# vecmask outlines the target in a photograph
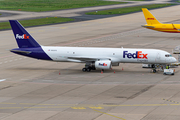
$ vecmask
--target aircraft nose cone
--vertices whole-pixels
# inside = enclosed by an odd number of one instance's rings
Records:
[[[173,57],[172,62],[176,62],[177,61],[176,58]]]

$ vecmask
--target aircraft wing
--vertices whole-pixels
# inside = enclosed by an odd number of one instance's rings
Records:
[[[83,61],[91,61],[104,60],[109,60],[111,58],[104,58],[90,57],[80,56],[77,56],[73,57],[68,57],[66,58],[71,59]]]

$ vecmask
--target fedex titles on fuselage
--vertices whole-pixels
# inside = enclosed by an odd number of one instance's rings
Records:
[[[30,37],[25,34],[22,35],[16,34],[16,39],[30,39],[28,38]]]
[[[148,54],[143,54],[142,51],[137,51],[134,53],[130,53],[127,51],[123,51],[123,58],[133,59],[137,59],[137,61],[142,62],[142,61],[147,62],[148,60],[148,56],[147,58]]]

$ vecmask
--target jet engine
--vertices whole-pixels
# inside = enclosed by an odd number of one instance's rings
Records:
[[[102,60],[100,61],[95,61],[95,68],[100,69],[111,69],[111,61],[109,60]]]

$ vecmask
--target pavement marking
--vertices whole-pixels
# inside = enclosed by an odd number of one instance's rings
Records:
[[[30,108],[47,108],[45,109],[50,108],[69,108],[71,106],[59,106],[55,107],[0,107],[0,109],[17,109]]]
[[[16,56],[14,55],[7,55],[9,56],[4,56],[0,57],[1,58],[5,58],[13,56]]]
[[[74,42],[62,44],[59,46],[63,45],[73,45],[74,43],[78,44],[82,44],[82,42],[87,42],[91,41],[89,42],[95,41],[96,43],[100,42],[107,41],[119,38],[127,36],[129,36],[129,34],[135,34],[145,32],[144,29],[135,29],[137,30],[127,31],[129,32],[124,32],[113,34],[103,36],[99,37],[94,37],[96,38],[82,40]],[[87,45],[86,43],[85,45]],[[58,46],[60,45],[56,45]],[[83,44],[84,46],[84,43]]]
[[[163,106],[172,105],[170,104],[135,104],[133,105],[98,105],[101,106],[108,106],[106,107],[111,106],[109,107],[114,106],[118,106],[116,107],[121,106],[126,106],[124,107],[128,106],[132,107],[130,106]],[[176,104],[179,105],[180,105],[180,104]]]
[[[32,108],[39,109],[37,108],[41,109],[39,108],[43,109],[42,108],[46,109],[49,108],[53,109],[54,107],[54,109],[61,108],[70,108],[76,110],[84,110],[88,108],[90,108],[94,110],[95,111],[97,111],[101,109],[104,109],[104,107],[100,106],[96,107],[95,105],[83,105],[75,106],[72,104],[58,104],[60,105],[56,104],[35,104],[31,103],[33,104],[25,103],[0,103],[1,104],[13,105],[14,104],[19,105],[17,104],[30,105],[36,105],[38,106],[27,107],[29,106],[19,107],[0,107],[0,109],[17,109],[28,108]],[[167,105],[172,106],[179,106],[180,104],[147,104],[143,105],[117,105],[115,106],[117,107],[121,106],[128,107],[132,107],[137,106],[135,107],[140,106],[138,107],[143,106],[151,106],[149,107],[154,106],[169,106]],[[108,107],[114,107],[115,105],[107,105],[109,106],[105,106]],[[103,114],[105,114],[104,111]],[[107,112],[106,114],[108,114]]]
[[[0,103],[1,104],[17,104],[15,103]]]
[[[44,30],[38,30],[38,32],[44,32]]]
[[[73,109],[87,109],[84,107],[70,107]]]
[[[7,79],[1,79],[0,82],[2,82],[6,80]]]
[[[20,107],[23,108],[69,108],[71,106],[56,106],[58,107],[52,106],[54,107]]]
[[[97,110],[104,109],[104,107],[143,107],[150,106],[148,107],[161,106],[180,106],[180,103],[178,102],[167,100],[174,103],[175,104],[123,104],[125,105],[121,104],[116,104],[108,105],[104,104],[106,105],[100,104],[96,105],[90,104],[78,104],[80,105],[74,104],[46,104],[30,103],[6,103],[4,102],[0,103],[0,104],[9,105],[13,105],[13,104],[18,105],[26,105],[22,107],[23,109],[23,107],[28,108],[65,108],[63,107],[74,109],[81,110],[89,108],[94,110],[97,109]],[[20,107],[15,107],[15,108],[12,106],[13,107],[8,108],[10,107],[6,107],[0,108],[1,109],[7,109],[5,108],[9,109],[12,108],[12,109],[18,108],[22,108]],[[37,107],[27,107],[31,105],[35,105]],[[1,79],[0,82],[7,80],[5,79]],[[162,99],[165,100],[167,99]]]
[[[4,64],[9,63],[15,61],[17,61],[18,59],[13,59],[15,57],[11,58],[14,60],[12,60],[1,62],[0,63],[0,64]],[[23,57],[19,58],[20,61],[21,60],[26,58],[27,57],[21,58]],[[5,58],[5,60],[6,60],[6,59]]]
[[[65,105],[69,105],[73,106],[77,104],[44,104],[30,103],[2,103],[4,102],[0,103],[1,104],[15,104],[28,105],[41,105],[48,106],[53,105],[51,106],[55,105],[58,106],[63,105],[61,106]]]
[[[87,26],[91,24],[89,24],[82,24],[82,26]]]
[[[174,106],[180,105],[180,104],[170,104],[171,106],[175,105]]]
[[[179,102],[174,101],[166,99],[161,99],[169,102],[180,104],[179,103]]]
[[[104,114],[117,118],[122,120],[126,120],[126,119],[113,115],[111,115],[111,114],[100,111],[93,109],[94,111]]]
[[[23,107],[21,107],[0,107],[0,109],[19,109]]]
[[[95,109],[105,109],[102,107],[90,107],[88,108]]]
[[[68,27],[60,27],[60,29],[66,29]]]

